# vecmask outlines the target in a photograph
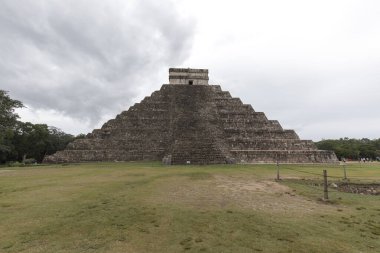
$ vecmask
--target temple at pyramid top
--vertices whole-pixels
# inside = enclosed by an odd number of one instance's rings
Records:
[[[181,85],[208,85],[208,79],[209,81],[208,73],[208,69],[203,69],[181,68],[170,68],[169,71],[169,82],[170,84]]]

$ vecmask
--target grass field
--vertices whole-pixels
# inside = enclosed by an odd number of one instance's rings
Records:
[[[323,191],[320,185],[322,170],[327,168],[330,181],[340,181],[343,174],[342,167],[337,165],[280,165],[280,173],[283,180],[275,182],[276,165],[165,166],[158,163],[90,163],[86,164],[58,165],[14,168],[0,167],[0,252],[380,252],[380,195],[365,195],[341,192],[331,187],[330,202],[322,201]],[[380,164],[348,164],[347,174],[351,182],[380,183]]]

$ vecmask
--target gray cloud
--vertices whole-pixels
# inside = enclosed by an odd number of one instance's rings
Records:
[[[224,89],[231,90],[233,95],[241,97],[243,102],[252,104],[255,110],[265,112],[269,118],[279,120],[283,127],[294,130],[303,138],[318,140],[325,138],[353,137],[358,138],[368,137],[373,138],[378,138],[380,121],[378,114],[380,88],[379,81],[379,72],[374,66],[380,67],[379,63],[374,62],[372,67],[365,67],[365,71],[357,65],[345,64],[345,71],[339,71],[334,67],[328,66],[322,69],[308,69],[307,61],[303,67],[283,66],[277,69],[274,65],[260,67],[249,70],[241,66],[237,72],[231,70],[228,74],[236,78],[229,79],[223,71],[216,74],[222,77]]]
[[[151,81],[155,81],[158,73],[169,66],[180,64],[188,55],[191,48],[194,30],[191,20],[183,18],[171,1],[131,1],[113,0],[107,1],[81,0],[56,1],[50,0],[22,1],[5,0],[0,2],[0,88],[11,92],[11,96],[19,99],[34,109],[54,110],[74,118],[90,122],[94,126],[104,115],[117,113],[131,103],[134,97],[139,96],[139,90],[143,86],[149,86]]]
[[[375,0],[333,1],[272,0],[268,1],[220,0],[216,8],[214,1],[193,0],[133,1],[116,0],[68,1],[48,0],[20,1],[2,0],[0,4],[0,88],[9,90],[11,96],[21,100],[32,108],[25,115],[28,120],[46,122],[72,133],[88,131],[100,124],[157,89],[167,80],[167,70],[168,66],[206,68],[210,69],[210,83],[218,84],[259,111],[264,111],[270,119],[276,119],[286,128],[295,129],[301,138],[317,140],[322,138],[357,137],[378,138],[380,121],[378,114],[380,87],[380,31],[380,2]]]
[[[185,64],[194,65],[199,62],[210,69],[210,83],[219,83],[226,90],[230,90],[233,95],[241,98],[246,103],[252,104],[254,109],[265,112],[270,119],[276,119],[286,128],[295,129],[301,138],[317,140],[324,138],[355,137],[380,138],[379,100],[380,86],[380,2],[375,0],[362,1],[358,0],[349,1],[341,0],[330,1],[326,0],[313,1],[291,0],[250,1],[240,0],[231,1],[225,0],[218,1],[218,11],[209,18],[213,3],[199,0],[188,0],[188,4],[199,20],[195,50]]]

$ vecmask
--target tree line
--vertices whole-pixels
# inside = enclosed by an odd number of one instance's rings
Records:
[[[366,138],[360,139],[352,139],[345,137],[347,138],[341,138],[337,140],[327,139],[329,140],[324,140],[316,142],[317,148],[324,150],[333,150],[339,159],[358,160],[362,158],[368,158],[372,160],[380,160],[380,139],[376,139],[372,140]]]
[[[4,163],[12,161],[27,162],[42,162],[44,156],[52,154],[59,150],[63,150],[67,144],[77,138],[84,137],[81,135],[77,137],[70,134],[68,134],[57,128],[46,124],[33,124],[29,122],[23,122],[19,121],[19,116],[15,113],[15,109],[24,107],[23,102],[10,98],[6,91],[0,90],[0,163]]]

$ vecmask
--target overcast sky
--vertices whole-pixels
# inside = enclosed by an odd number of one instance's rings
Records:
[[[1,0],[0,5],[0,89],[8,90],[11,97],[22,101],[28,107],[18,111],[22,120],[37,123],[46,123],[73,134],[90,132],[157,89],[168,82],[168,67],[209,68],[210,84],[218,84],[246,103],[251,104],[255,110],[265,112],[268,118],[279,120],[284,128],[295,129],[302,139],[320,140],[329,138],[354,137],[380,138],[380,1],[374,0],[285,1],[281,0],[252,1],[150,0],[86,0],[39,0],[27,1]]]

